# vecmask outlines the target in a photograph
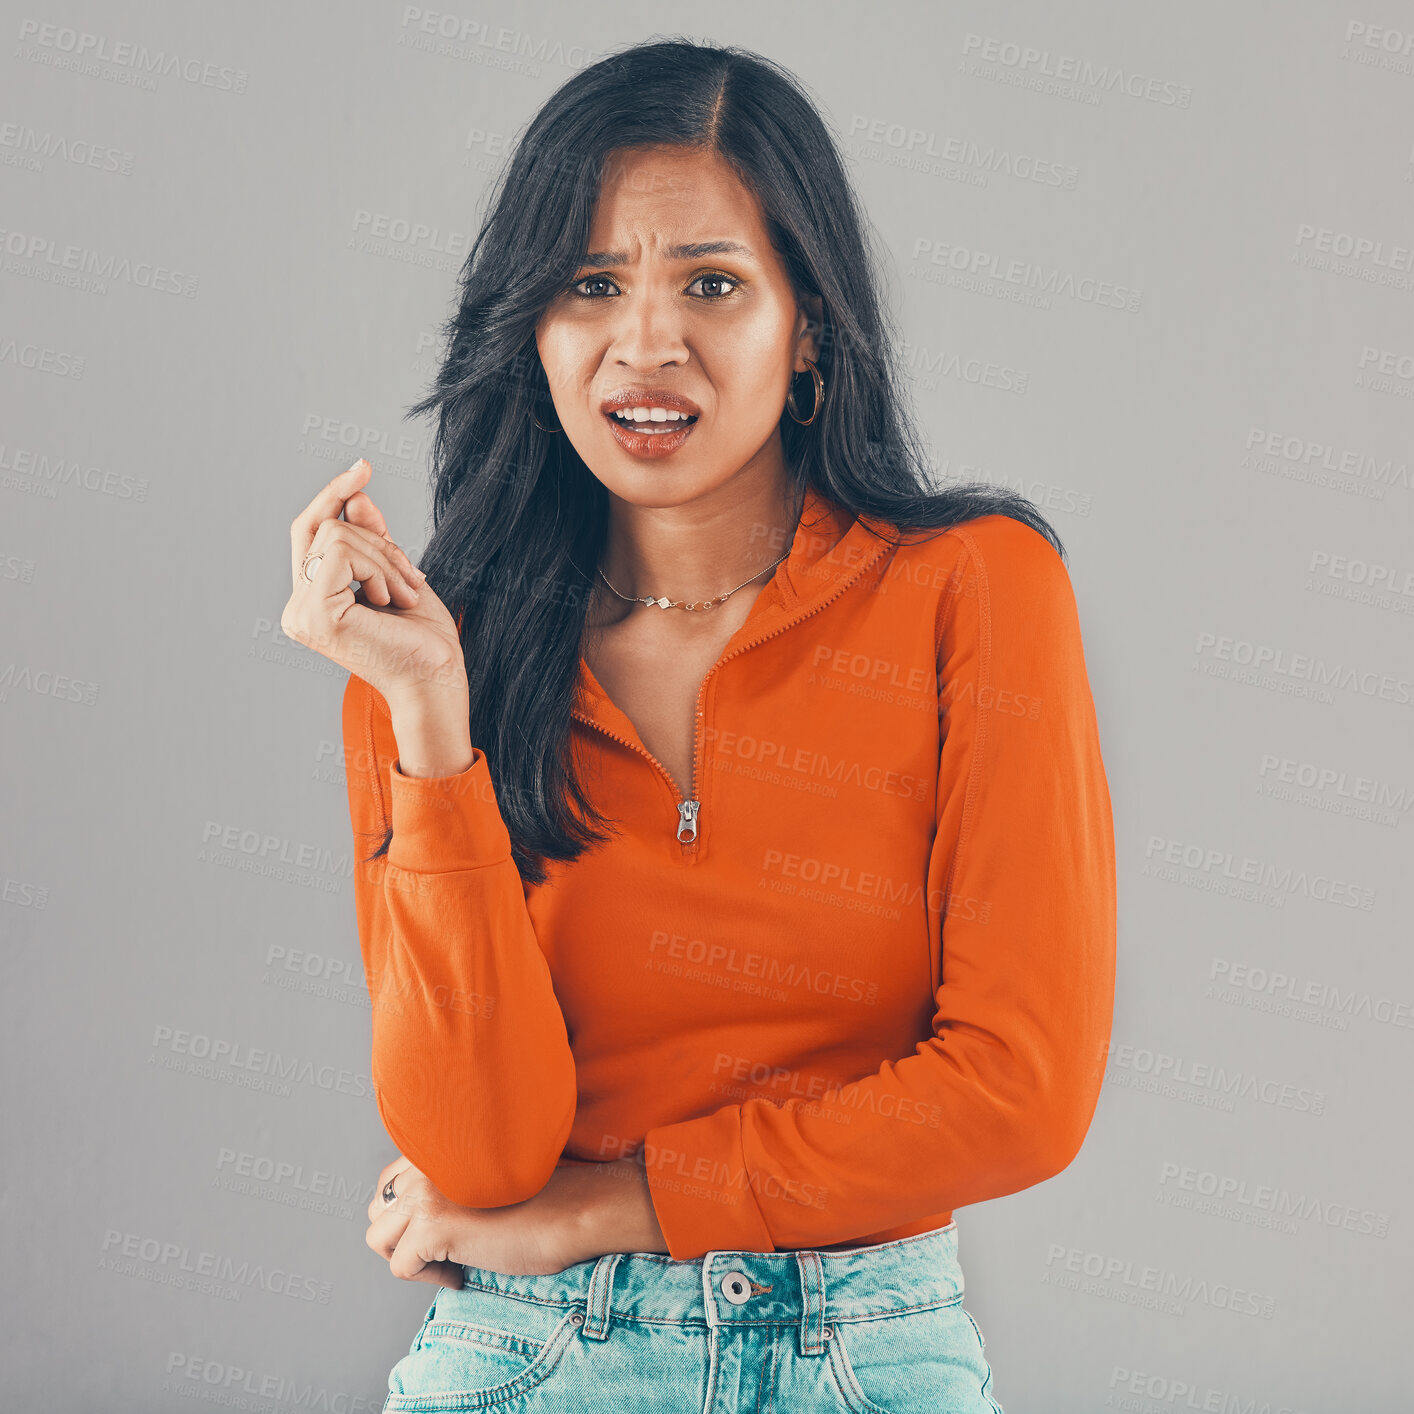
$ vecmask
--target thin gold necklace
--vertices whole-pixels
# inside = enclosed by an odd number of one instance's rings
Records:
[[[614,594],[625,602],[638,603],[663,609],[682,608],[689,611],[714,607],[741,588],[786,559],[792,551],[788,550],[774,562],[758,571],[740,584],[713,599],[701,601],[672,601],[662,596],[647,596],[635,597],[624,595],[611,584],[600,567],[597,572]],[[805,488],[796,487],[794,521],[798,529],[806,497]]]
[[[758,571],[745,581],[715,598],[701,601],[671,601],[663,596],[647,596],[639,597],[625,596],[609,582],[601,567],[597,572],[614,594],[627,602],[639,603],[664,609],[675,608],[682,608],[689,611],[714,607],[735,592],[788,557],[789,550],[771,564]]]

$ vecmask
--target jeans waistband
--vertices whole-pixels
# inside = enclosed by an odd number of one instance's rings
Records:
[[[512,1275],[464,1265],[465,1285],[548,1306],[583,1306],[582,1335],[606,1339],[616,1316],[648,1321],[669,1321],[706,1326],[797,1324],[801,1354],[820,1354],[831,1337],[828,1323],[952,1305],[964,1295],[963,1275],[957,1259],[956,1220],[939,1229],[880,1244],[829,1250],[795,1250],[764,1253],[742,1250],[715,1250],[685,1262],[648,1252],[610,1253],[547,1275]]]

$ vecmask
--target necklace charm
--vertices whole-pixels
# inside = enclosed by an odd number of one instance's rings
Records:
[[[664,597],[656,598],[649,596],[636,601],[646,605],[665,609],[672,608],[681,608],[687,611],[704,610],[713,607],[727,596],[722,596],[718,599],[699,601],[689,601],[673,602]]]

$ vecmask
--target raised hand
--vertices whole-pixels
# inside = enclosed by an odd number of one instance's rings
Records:
[[[403,550],[392,539],[381,511],[364,489],[371,476],[372,466],[363,458],[331,480],[290,524],[293,590],[279,620],[283,633],[366,680],[392,705],[431,696],[455,696],[466,692],[465,668],[457,627],[449,612]]]

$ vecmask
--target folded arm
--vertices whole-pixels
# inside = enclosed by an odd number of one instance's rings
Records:
[[[407,777],[398,769],[396,740],[386,704],[366,680],[351,674],[343,700],[343,732],[353,844],[353,874],[357,925],[372,1006],[372,1073],[380,1116],[393,1143],[452,1201],[468,1207],[492,1207],[523,1201],[540,1191],[553,1172],[574,1121],[577,1094],[574,1061],[547,962],[536,938],[483,751],[461,774],[437,778]],[[385,856],[370,860],[390,825],[394,836]]]
[[[1072,586],[1061,558],[1039,534],[1015,520],[991,515],[949,532],[963,541],[957,570],[939,607],[935,638],[941,702],[936,834],[928,866],[929,931],[941,971],[931,1032],[914,1051],[822,1099],[753,1099],[647,1132],[643,1150],[652,1199],[671,1255],[680,1261],[720,1247],[764,1251],[842,1243],[1034,1185],[1066,1168],[1083,1143],[1100,1091],[1112,1016],[1116,937],[1115,867],[1111,808]]]

